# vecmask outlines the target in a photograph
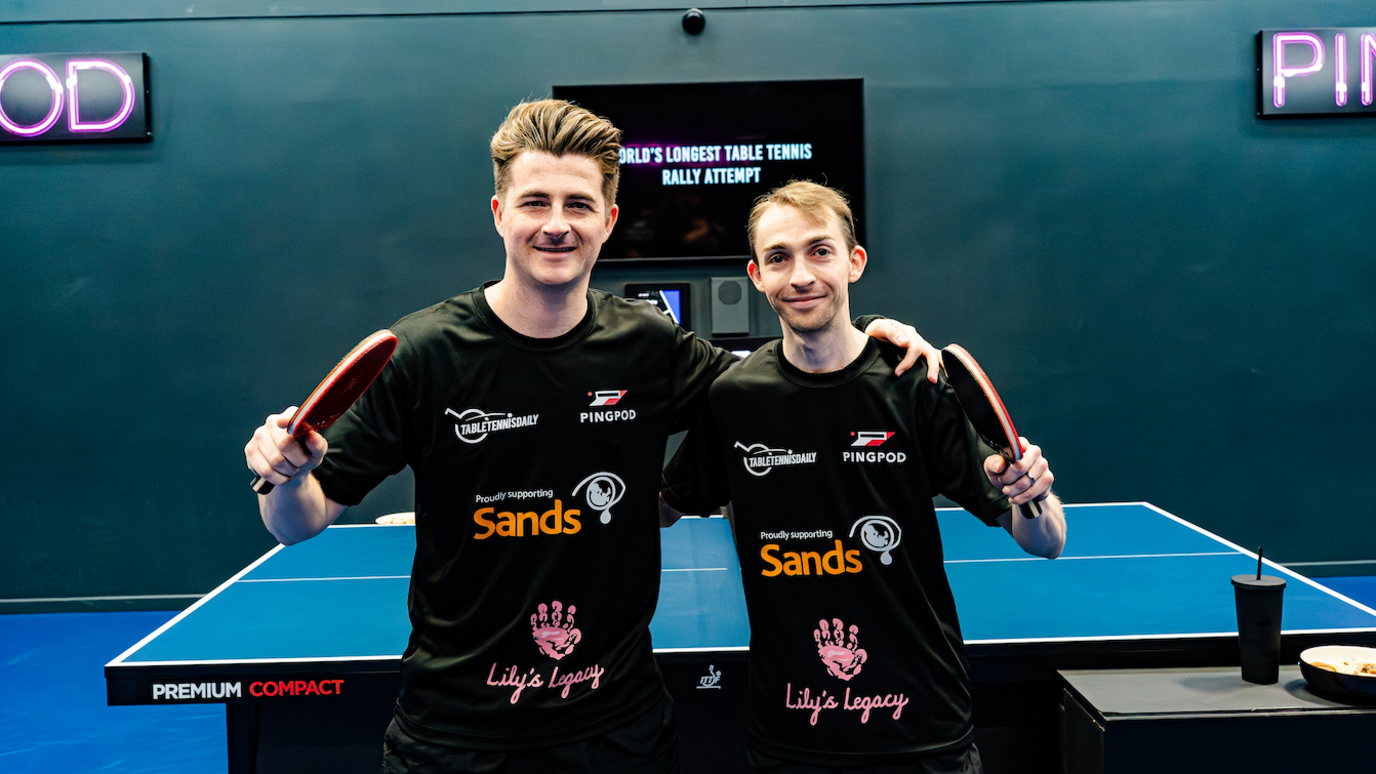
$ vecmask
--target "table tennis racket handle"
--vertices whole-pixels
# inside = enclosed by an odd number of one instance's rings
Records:
[[[265,480],[262,476],[255,476],[250,485],[252,490],[261,495],[267,495],[275,488],[274,484]],[[304,442],[297,438],[297,442],[301,444],[309,455],[309,449],[306,449]]]
[[[1018,508],[1023,517],[1027,519],[1034,519],[1041,515],[1042,511],[1039,503],[1035,500],[1024,504],[1020,504]]]

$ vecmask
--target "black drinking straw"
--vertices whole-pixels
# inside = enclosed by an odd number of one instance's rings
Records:
[[[1260,546],[1257,551],[1258,562],[1257,569],[1257,580],[1260,580],[1261,576],[1262,568],[1262,549]]]

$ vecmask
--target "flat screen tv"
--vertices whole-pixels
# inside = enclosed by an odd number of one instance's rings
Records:
[[[613,121],[623,131],[618,223],[601,253],[601,261],[672,262],[746,258],[750,255],[744,229],[750,208],[757,196],[793,179],[808,179],[840,189],[849,197],[856,217],[857,236],[864,242],[863,80],[836,80],[614,85],[554,86],[553,96],[571,101]]]

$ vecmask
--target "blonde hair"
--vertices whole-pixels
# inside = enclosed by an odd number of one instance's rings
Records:
[[[753,259],[757,259],[754,244],[759,222],[770,207],[778,205],[788,205],[796,208],[809,218],[819,223],[825,223],[829,215],[835,215],[841,224],[842,232],[841,237],[848,251],[852,251],[857,245],[853,213],[844,194],[834,189],[806,180],[794,180],[761,196],[756,200],[748,219],[747,234]]]
[[[513,160],[523,151],[542,151],[556,156],[573,155],[588,157],[598,163],[603,177],[603,192],[607,207],[615,204],[619,175],[620,131],[609,121],[564,100],[547,99],[521,103],[514,107],[493,136],[490,144],[496,195],[502,196],[510,183],[509,167]]]

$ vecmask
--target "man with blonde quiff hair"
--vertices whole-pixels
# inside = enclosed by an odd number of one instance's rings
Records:
[[[619,178],[619,158],[621,131],[605,119],[571,103],[561,100],[548,99],[521,103],[514,107],[492,138],[490,145],[496,195],[502,196],[509,186],[511,161],[524,151],[539,151],[558,156],[570,155],[587,157],[598,162],[603,178],[603,195],[606,202],[615,204]]]
[[[737,359],[671,322],[648,305],[589,288],[591,270],[617,219],[616,193],[619,132],[609,122],[566,102],[544,100],[515,107],[491,140],[495,191],[489,205],[506,253],[503,277],[403,318],[391,327],[400,341],[391,362],[361,400],[332,427],[297,444],[284,430],[295,407],[270,416],[244,448],[248,467],[276,486],[258,501],[265,526],[285,545],[316,536],[386,478],[409,466],[415,475],[415,554],[408,600],[412,630],[402,661],[402,688],[384,743],[384,771],[393,774],[492,772],[595,772],[661,774],[677,771],[676,718],[651,650],[648,626],[657,602],[660,569],[657,501],[662,454],[669,434],[684,428],[703,408],[707,386]],[[909,337],[915,359],[926,343],[910,328],[881,320],[890,338]],[[597,394],[619,391],[615,410],[599,409]]]

